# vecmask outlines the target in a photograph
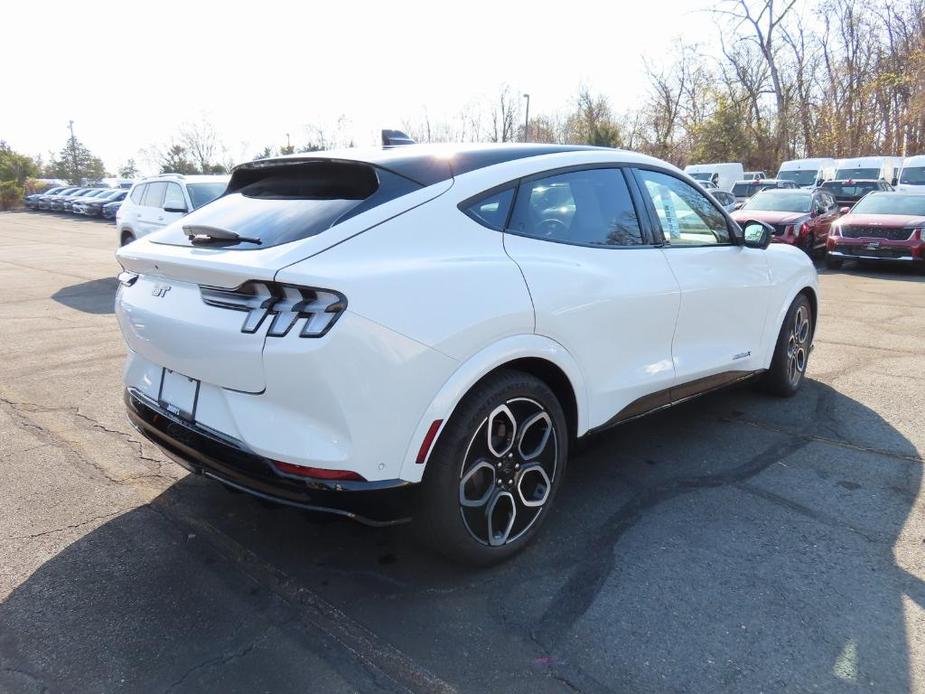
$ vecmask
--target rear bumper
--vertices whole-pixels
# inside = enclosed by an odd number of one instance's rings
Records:
[[[228,486],[264,499],[304,509],[341,515],[368,525],[378,526],[398,524],[409,521],[419,485],[402,480],[356,481],[303,480],[279,475],[268,459],[249,450],[239,443],[197,425],[185,421],[162,409],[148,397],[130,388],[126,389],[124,397],[130,422],[144,436],[156,445],[169,457],[191,471],[214,479]]]

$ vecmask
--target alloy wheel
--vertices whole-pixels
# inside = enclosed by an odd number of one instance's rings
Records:
[[[485,545],[500,546],[516,541],[536,522],[549,500],[558,465],[559,444],[555,427],[549,414],[540,403],[528,398],[513,398],[494,408],[476,429],[467,447],[460,473],[458,500],[463,522],[473,538]]]
[[[787,347],[787,376],[791,384],[796,385],[802,376],[806,367],[810,329],[809,309],[804,305],[799,305],[789,332]]]

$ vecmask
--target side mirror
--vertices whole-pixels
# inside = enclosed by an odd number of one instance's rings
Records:
[[[188,211],[185,206],[180,207],[172,203],[168,203],[164,205],[163,210],[170,213],[179,213],[186,214]]]
[[[765,249],[770,245],[771,239],[774,229],[771,225],[757,220],[750,220],[740,224],[743,231],[743,245],[748,248]]]
[[[851,208],[847,206],[844,206],[839,209],[840,214],[844,215],[848,213],[849,212]]]
[[[816,187],[820,187],[823,183],[824,182],[823,178],[817,178],[815,183]]]
[[[898,183],[898,177],[895,176],[891,179],[890,184],[890,185],[895,187]]]

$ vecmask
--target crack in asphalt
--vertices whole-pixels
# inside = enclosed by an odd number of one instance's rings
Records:
[[[167,687],[164,691],[170,692],[178,688],[191,676],[198,671],[215,666],[223,667],[236,660],[244,658],[256,648],[259,643],[267,638],[271,630],[277,627],[277,624],[269,624],[260,635],[253,639],[246,645],[234,652],[211,657],[189,668],[182,676]]]
[[[126,511],[119,510],[110,513],[96,516],[77,523],[64,526],[26,535],[14,536],[7,536],[0,539],[1,540],[17,540],[32,539],[48,535],[82,527],[98,521],[108,519],[122,514]]]

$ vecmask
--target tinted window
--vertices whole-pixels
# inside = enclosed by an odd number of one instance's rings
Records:
[[[181,227],[193,225],[213,226],[232,231],[243,237],[259,239],[260,243],[248,242],[211,242],[208,247],[223,247],[234,250],[264,248],[311,237],[366,211],[419,189],[421,185],[401,176],[367,164],[326,161],[237,169],[233,175],[225,194],[152,237],[152,242],[188,246],[193,244]]]
[[[480,199],[476,202],[465,207],[464,212],[481,224],[490,228],[498,230],[503,229],[507,219],[514,193],[513,187]]]
[[[709,199],[685,182],[672,176],[658,172],[640,169],[638,173],[653,204],[664,238],[672,245],[708,245],[729,243],[730,239],[726,218]]]
[[[640,226],[624,176],[620,169],[610,168],[570,172],[521,183],[509,227],[510,232],[541,239],[583,245],[602,246],[617,246],[643,244]]]
[[[164,199],[163,206],[164,208],[177,209],[186,209],[187,205],[182,190],[178,184],[174,183],[168,183]]]
[[[877,182],[870,182],[848,183],[836,181],[828,181],[823,184],[823,188],[838,197],[845,198],[859,198],[869,192],[882,189],[882,185]]]
[[[735,202],[735,195],[731,193],[724,191],[712,191],[712,194],[715,199],[723,205],[727,205],[731,204]]]
[[[145,184],[140,184],[135,186],[131,193],[131,200],[135,203],[140,205],[144,195],[146,186]]]
[[[142,204],[147,207],[162,207],[167,184],[166,182],[155,182],[147,184],[147,187]]]
[[[809,191],[763,191],[750,199],[741,209],[748,210],[798,212],[809,212],[813,196]]]
[[[187,184],[187,190],[191,198],[193,209],[197,209],[217,198],[223,193],[228,185],[224,182],[209,182],[207,183],[191,183]]]
[[[750,197],[758,191],[760,186],[756,183],[751,183],[742,182],[734,184],[732,191],[733,194],[738,197]]]

